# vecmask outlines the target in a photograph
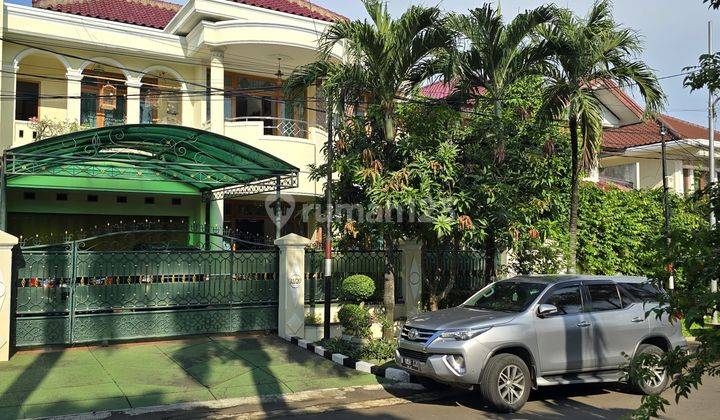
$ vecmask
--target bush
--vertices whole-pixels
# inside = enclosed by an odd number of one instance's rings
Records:
[[[358,303],[363,302],[372,297],[375,291],[375,286],[374,282],[370,277],[360,274],[352,275],[343,280],[341,288],[342,298],[348,301]]]
[[[328,339],[322,340],[320,344],[326,349],[334,353],[341,353],[353,359],[375,362],[383,362],[393,359],[397,345],[396,340],[375,339],[363,344],[350,343],[339,338]]]
[[[371,337],[371,333],[372,317],[368,309],[354,304],[344,304],[338,313],[338,318],[343,328],[343,333],[354,337],[365,338]]]
[[[305,317],[305,324],[308,325],[319,325],[323,324],[322,319],[322,318],[319,314],[313,313],[308,313]]]

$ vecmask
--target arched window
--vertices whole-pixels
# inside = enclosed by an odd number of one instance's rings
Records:
[[[81,84],[81,124],[90,127],[101,127],[125,124],[126,120],[126,101],[127,89],[125,75],[111,66],[105,66],[101,64],[94,64],[83,69],[83,78]]]
[[[181,125],[181,112],[182,100],[181,85],[179,81],[162,71],[157,71],[146,74],[142,79],[140,98],[140,123],[166,124]]]

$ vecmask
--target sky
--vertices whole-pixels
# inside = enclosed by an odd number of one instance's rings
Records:
[[[720,50],[720,11],[709,10],[700,0],[614,0],[614,15],[617,22],[637,30],[643,37],[645,49],[641,57],[654,69],[658,77],[671,76],[682,72],[683,67],[696,65],[699,55],[708,52],[707,33],[707,22],[712,21],[714,29],[713,43],[716,50]],[[683,77],[673,77],[661,80],[662,86],[668,97],[665,113],[706,126],[707,122],[707,91],[699,91],[691,93],[683,85]],[[481,0],[412,1],[406,0],[389,0],[388,4],[392,14],[397,17],[411,4],[437,5],[447,11],[462,12],[482,4]],[[353,19],[364,18],[366,14],[360,0],[312,0],[316,3]],[[519,12],[539,6],[548,2],[540,0],[501,0],[501,9],[506,18],[510,19]],[[555,0],[556,5],[570,8],[583,16],[592,6],[593,0]]]
[[[683,68],[697,63],[699,55],[707,52],[707,22],[712,21],[714,29],[713,43],[720,51],[720,11],[709,10],[700,0],[615,0],[614,16],[618,22],[636,30],[642,35],[645,45],[645,50],[641,57],[654,69],[660,78],[680,74]],[[707,126],[707,91],[691,93],[683,85],[683,76],[660,80],[669,100],[664,113]],[[427,0],[421,1],[399,0],[389,0],[388,4],[392,14],[397,17],[411,4],[437,5],[447,11],[462,12],[482,4],[483,0]],[[361,19],[367,16],[360,0],[311,0],[316,3],[352,19]],[[508,20],[520,11],[538,6],[548,2],[540,0],[500,0],[503,13]],[[592,4],[592,0],[555,0],[556,5],[570,8],[580,14],[585,14]],[[10,3],[30,4],[30,0],[5,0]],[[184,3],[184,0],[170,0],[177,3]]]

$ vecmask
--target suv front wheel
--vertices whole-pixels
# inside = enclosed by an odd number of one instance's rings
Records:
[[[529,369],[524,361],[518,356],[511,354],[499,354],[492,357],[488,362],[483,372],[480,384],[480,392],[485,402],[499,412],[513,412],[519,410],[527,401],[532,385],[532,381]]]

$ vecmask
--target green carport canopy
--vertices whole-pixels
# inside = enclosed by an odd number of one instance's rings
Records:
[[[230,198],[275,191],[297,186],[299,169],[263,151],[230,138],[206,131],[182,126],[155,124],[133,124],[99,128],[71,133],[37,141],[4,151],[2,170],[7,187],[36,187],[53,188],[48,182],[38,182],[39,177],[52,177],[61,188],[82,188],[107,180],[107,184],[129,189],[140,188],[152,191],[157,182],[180,184],[188,191],[196,191],[208,199]]]

